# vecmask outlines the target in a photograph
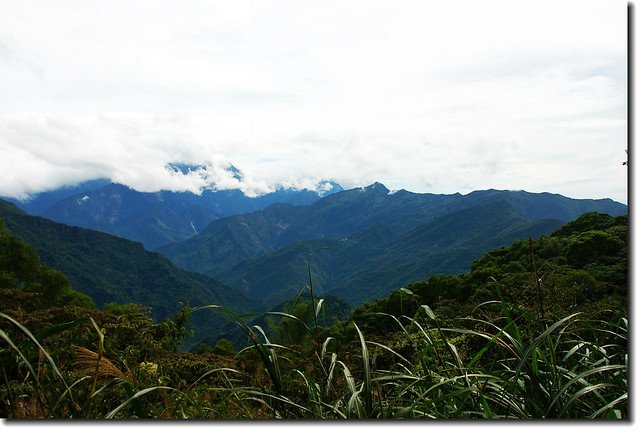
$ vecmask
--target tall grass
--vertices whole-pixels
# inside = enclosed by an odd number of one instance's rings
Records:
[[[331,337],[303,360],[304,369],[282,370],[283,361],[276,361],[275,349],[284,347],[261,342],[254,332],[265,333],[257,328],[251,328],[240,322],[252,339],[273,385],[271,390],[251,389],[250,394],[277,410],[276,404],[268,401],[281,400],[287,408],[274,412],[276,417],[332,418],[487,418],[533,419],[538,418],[627,418],[627,319],[613,323],[606,320],[587,319],[577,312],[544,327],[537,318],[504,302],[497,302],[502,309],[502,317],[497,322],[473,318],[460,319],[458,327],[443,327],[430,307],[423,306],[415,316],[392,317],[406,336],[412,338],[415,346],[414,358],[408,359],[388,345],[367,340],[359,327],[353,322],[362,363],[340,359],[338,352],[330,352]],[[284,375],[300,377],[299,385],[305,388],[306,397],[294,400],[288,396],[287,387],[282,380]],[[370,348],[384,352],[397,361],[388,369],[373,369],[371,362]],[[461,355],[457,345],[477,344],[478,339],[482,343],[477,351]],[[342,376],[336,373],[336,367],[342,368]],[[494,306],[495,302],[480,306]]]
[[[80,349],[76,369],[72,372],[60,368],[35,336],[9,315],[0,313],[0,317],[14,326],[26,341],[20,345],[5,331],[0,330],[2,365],[10,417],[66,417],[121,418],[142,417],[184,417],[205,418],[217,414],[207,403],[207,392],[219,393],[239,417],[326,419],[369,418],[500,419],[577,418],[616,419],[628,417],[627,344],[628,320],[611,322],[605,310],[599,319],[576,313],[546,324],[523,310],[502,301],[492,301],[478,306],[501,311],[498,319],[467,317],[446,323],[430,308],[422,305],[414,316],[379,316],[393,320],[410,347],[401,349],[389,339],[367,340],[367,330],[352,322],[353,340],[341,343],[330,335],[320,343],[315,325],[311,328],[290,313],[273,313],[283,318],[299,320],[308,332],[308,343],[295,348],[271,342],[263,328],[245,323],[251,315],[241,316],[224,307],[212,305],[193,310],[211,310],[222,313],[237,324],[251,343],[236,355],[238,362],[256,359],[260,365],[259,374],[250,375],[240,369],[214,366],[194,381],[183,386],[157,385],[140,386],[133,370],[121,371],[107,358],[101,331],[95,325],[98,336],[98,352]],[[224,384],[212,387],[207,383],[207,377],[222,375]],[[384,366],[375,365],[378,358],[384,358]],[[8,378],[11,373],[20,375],[20,380]]]
[[[113,418],[128,405],[133,405],[135,409],[128,417],[149,417],[147,407],[137,402],[140,397],[152,391],[165,390],[178,392],[198,410],[198,405],[185,394],[170,387],[156,386],[137,390],[128,377],[104,356],[104,336],[92,318],[82,318],[75,321],[49,328],[36,336],[9,315],[0,312],[0,318],[14,325],[18,330],[14,337],[0,328],[0,338],[8,348],[0,344],[0,360],[4,379],[5,407],[9,418],[43,419],[50,418]],[[85,348],[77,348],[76,360],[71,369],[62,370],[40,342],[44,338],[87,322],[91,322],[99,335],[98,352],[94,352]],[[127,398],[110,411],[101,410],[105,399],[117,399],[123,395]],[[19,343],[13,342],[16,337],[24,341]]]

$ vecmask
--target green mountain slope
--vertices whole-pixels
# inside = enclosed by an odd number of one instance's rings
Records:
[[[379,249],[379,255],[369,260],[365,264],[338,274],[334,278],[340,281],[332,286],[329,293],[343,297],[355,305],[386,295],[395,288],[415,280],[424,278],[433,273],[453,274],[468,270],[472,262],[491,249],[511,243],[517,239],[531,237],[535,238],[552,232],[564,223],[559,220],[541,220],[533,222],[528,220],[506,200],[497,201],[458,211],[399,235]],[[339,260],[347,261],[348,257],[344,256]],[[369,287],[365,289],[358,287],[364,285]]]
[[[310,259],[314,285],[319,292],[328,293],[345,299],[354,305],[386,295],[392,290],[411,281],[423,278],[432,273],[455,273],[467,270],[472,262],[487,251],[520,238],[535,237],[552,232],[564,223],[558,220],[528,221],[508,200],[500,200],[457,211],[405,232],[397,232],[379,223],[346,240],[324,240],[300,241],[257,258],[242,262],[225,271],[216,273],[216,277],[228,284],[242,289],[244,293],[263,300],[266,304],[271,305],[293,295],[308,283],[307,259]]]
[[[159,254],[146,251],[141,244],[91,230],[64,225],[39,217],[29,216],[10,203],[0,200],[0,216],[9,230],[35,248],[44,263],[63,272],[76,289],[90,296],[99,307],[111,302],[126,303],[137,303],[152,307],[153,318],[161,320],[176,312],[182,303],[189,303],[193,306],[212,304],[226,305],[241,312],[251,308],[252,302],[240,293],[217,281],[200,274],[190,273],[177,268]],[[194,316],[193,322],[199,336],[220,330],[221,320],[215,317]]]
[[[473,192],[467,195],[445,195],[419,194],[403,191],[391,192],[381,184],[336,193],[307,206],[275,205],[254,213],[220,219],[213,222],[200,234],[184,242],[164,247],[158,250],[182,268],[204,273],[239,289],[247,296],[265,301],[265,308],[286,300],[308,282],[307,259],[316,249],[332,247],[314,254],[310,261],[318,290],[343,297],[355,305],[387,293],[395,287],[435,272],[452,273],[466,270],[473,260],[492,248],[507,244],[519,238],[550,233],[564,223],[587,211],[596,210],[618,215],[626,213],[626,206],[609,200],[576,200],[553,194],[490,190]]]
[[[588,211],[599,211],[615,215],[626,214],[626,206],[608,199],[594,200],[577,200],[547,193],[535,193],[491,190],[474,192],[467,195],[454,194],[450,195],[420,194],[403,191],[391,192],[382,184],[376,183],[367,187],[338,192],[305,206],[275,205],[257,212],[219,219],[211,223],[199,234],[183,242],[162,247],[157,250],[183,269],[210,274],[218,274],[245,260],[255,258],[298,241],[322,239],[343,240],[376,225],[381,225],[397,233],[407,231],[457,211],[498,200],[507,200],[528,221],[533,222],[545,219],[555,219],[567,222]]]
[[[170,245],[157,249],[160,253],[168,257],[178,266],[187,270],[205,273],[213,269],[228,268],[243,260],[259,256],[275,249],[280,243],[279,237],[293,222],[303,207],[298,207],[288,204],[274,204],[266,209],[252,213],[232,216],[217,220],[209,225],[202,233],[180,243]]]
[[[6,229],[4,223],[0,218],[0,296],[3,312],[10,309],[21,309],[28,312],[33,308],[38,308],[62,306],[75,306],[92,309],[96,307],[90,297],[74,289],[66,276],[61,272],[42,264],[37,253],[33,248]]]

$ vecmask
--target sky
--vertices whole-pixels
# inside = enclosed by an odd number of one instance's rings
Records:
[[[182,1],[0,0],[0,195],[20,198],[93,178],[108,178],[141,191],[173,190],[198,192],[207,187],[221,189],[238,188],[251,196],[272,191],[276,186],[313,188],[321,180],[334,180],[347,189],[382,181],[388,188],[433,193],[464,193],[488,188],[558,193],[575,198],[608,198],[627,203],[627,169],[625,165],[627,144],[627,2],[618,0],[456,1],[331,1]],[[207,166],[186,175],[168,168],[173,162]],[[241,179],[228,170],[231,164],[244,172]]]

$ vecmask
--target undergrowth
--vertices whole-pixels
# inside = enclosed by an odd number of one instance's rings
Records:
[[[213,305],[190,310],[194,313],[221,313],[236,323],[250,341],[248,346],[235,354],[174,354],[168,367],[158,358],[148,357],[136,363],[127,363],[124,350],[110,347],[109,334],[92,318],[81,318],[34,334],[9,314],[0,313],[0,356],[2,363],[2,416],[12,418],[216,418],[245,419],[272,418],[320,419],[395,418],[470,419],[549,419],[568,418],[620,419],[628,417],[628,388],[627,319],[604,309],[597,314],[573,313],[549,322],[505,301],[488,301],[478,306],[469,317],[444,321],[424,304],[411,316],[395,316],[379,312],[379,319],[391,319],[398,330],[385,337],[368,337],[366,329],[351,320],[346,333],[334,334],[308,324],[292,314],[281,312],[268,313],[295,322],[305,329],[307,335],[298,345],[274,342],[263,327],[246,323],[251,315],[236,316],[229,308]],[[58,360],[43,346],[46,339],[79,327],[93,346],[75,346],[70,356]],[[186,378],[174,369],[191,367],[190,359],[199,364],[199,376]],[[316,316],[321,310],[320,301],[313,298]]]

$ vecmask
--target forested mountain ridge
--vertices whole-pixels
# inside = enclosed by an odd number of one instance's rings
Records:
[[[557,220],[544,220],[530,222],[519,215],[507,202],[500,201],[463,210],[444,216],[406,232],[398,233],[379,223],[347,240],[321,240],[299,241],[257,258],[241,262],[225,271],[216,273],[217,278],[256,298],[261,298],[268,304],[273,304],[293,295],[308,282],[307,258],[311,266],[315,287],[318,291],[343,298],[354,305],[385,295],[395,287],[423,277],[431,272],[454,273],[466,270],[473,260],[481,256],[487,250],[510,243],[519,238],[531,236],[536,238],[545,233],[552,232],[563,223]]]
[[[467,195],[454,194],[450,195],[420,194],[402,190],[393,192],[378,182],[369,186],[338,192],[305,206],[274,205],[260,211],[216,220],[199,234],[184,242],[161,247],[159,251],[183,268],[206,273],[227,268],[245,259],[257,256],[299,240],[324,239],[344,239],[373,225],[381,224],[395,231],[406,231],[452,212],[501,199],[509,201],[528,220],[556,219],[566,222],[587,211],[598,211],[618,215],[626,213],[626,206],[608,199],[595,200],[573,199],[547,193],[536,193],[490,190],[473,192]]]
[[[38,253],[44,263],[63,272],[69,279],[74,288],[90,296],[99,308],[112,301],[123,304],[136,303],[151,307],[153,317],[158,321],[173,315],[183,305],[189,303],[193,306],[213,304],[226,305],[242,312],[254,307],[255,303],[230,287],[201,274],[191,273],[175,267],[164,256],[145,250],[141,244],[100,232],[61,224],[39,217],[30,216],[8,202],[0,200],[0,216],[8,230],[32,246]],[[201,315],[195,317],[193,321],[197,336],[205,336],[220,330],[222,320],[216,316],[209,318]]]
[[[418,194],[405,191],[391,191],[378,182],[367,187],[338,192],[306,206],[274,205],[261,211],[215,220],[202,233],[182,242],[157,249],[179,266],[192,271],[202,272],[242,290],[246,295],[265,300],[268,305],[276,305],[305,285],[307,258],[318,248],[332,247],[314,254],[310,261],[319,291],[330,292],[347,300],[355,305],[387,293],[398,284],[403,284],[433,272],[455,273],[466,270],[473,260],[492,248],[508,244],[518,238],[548,234],[564,223],[588,211],[602,211],[617,215],[626,213],[626,206],[610,200],[577,200],[553,194],[490,190],[450,195]]]

